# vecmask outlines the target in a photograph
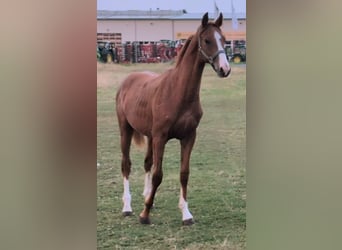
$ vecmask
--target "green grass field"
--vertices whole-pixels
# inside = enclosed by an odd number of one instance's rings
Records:
[[[188,195],[189,208],[195,219],[195,224],[191,226],[182,226],[181,213],[178,207],[180,184],[179,180],[180,150],[179,141],[170,139],[166,147],[163,163],[164,179],[158,190],[155,200],[155,206],[151,213],[152,225],[141,225],[138,220],[139,214],[143,208],[143,195],[144,175],[143,164],[145,149],[136,148],[134,143],[131,150],[132,170],[130,181],[132,200],[133,216],[124,218],[121,214],[122,204],[121,200],[123,189],[121,173],[121,158],[119,133],[116,118],[114,101],[117,88],[121,80],[131,72],[148,70],[160,73],[174,65],[168,64],[149,64],[127,65],[103,64],[98,63],[97,106],[97,155],[99,166],[97,172],[97,233],[98,249],[245,249],[246,245],[246,178],[245,174],[246,152],[246,115],[245,111],[246,91],[246,68],[245,64],[237,65],[232,65],[232,73],[230,77],[224,79],[218,78],[210,65],[205,68],[202,80],[201,93],[201,100],[204,113],[197,131],[197,139],[191,156]]]

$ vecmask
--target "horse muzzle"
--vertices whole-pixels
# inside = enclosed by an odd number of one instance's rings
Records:
[[[222,64],[224,65],[220,65],[216,67],[217,66],[213,66],[214,69],[217,74],[220,78],[224,78],[229,76],[231,72],[231,66],[230,68],[229,64]]]
[[[214,65],[215,65],[214,69],[219,77],[224,78],[224,77],[228,77],[231,72],[231,68],[228,62],[225,54],[221,53],[217,58],[216,64],[215,62]]]
[[[231,72],[231,68],[228,66],[229,67],[225,69],[221,67],[220,68],[219,70],[216,70],[217,75],[221,78],[224,78],[229,76]]]

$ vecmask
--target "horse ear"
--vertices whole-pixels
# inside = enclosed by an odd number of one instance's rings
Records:
[[[208,12],[207,12],[203,15],[202,20],[202,27],[205,27],[208,23]]]
[[[214,21],[216,22],[214,22],[217,27],[221,27],[223,20],[223,16],[221,11],[219,15],[219,17]]]

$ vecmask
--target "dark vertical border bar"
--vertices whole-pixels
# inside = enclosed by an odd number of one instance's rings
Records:
[[[2,206],[0,216],[1,232],[0,249],[96,249],[96,32],[96,1],[47,1],[38,0],[26,2],[11,2],[1,7],[1,75],[1,105],[2,109],[1,126],[1,188]]]
[[[341,23],[340,4],[335,1],[247,1],[247,36],[248,46],[247,79],[247,244],[248,250],[329,249],[340,248],[339,239],[342,206],[340,197],[341,184],[341,154],[342,136],[341,97],[340,56],[341,35],[338,31]]]

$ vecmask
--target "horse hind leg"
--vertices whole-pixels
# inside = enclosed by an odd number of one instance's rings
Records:
[[[129,180],[126,178],[124,178],[123,183],[124,187],[124,191],[122,199],[123,203],[122,215],[126,217],[127,216],[131,216],[133,213],[131,205],[131,195],[129,189]]]
[[[152,142],[152,138],[148,138],[148,146],[147,151],[144,162],[145,176],[144,188],[143,195],[145,197],[145,201],[147,200],[151,193],[152,189],[152,183],[151,168],[153,164],[153,159]]]
[[[124,190],[122,198],[123,204],[122,214],[125,216],[129,216],[132,215],[131,198],[129,183],[129,177],[131,169],[130,150],[131,142],[133,131],[132,127],[127,123],[124,125],[120,126],[121,134],[121,144],[122,158],[121,167],[123,178],[123,184]]]
[[[153,166],[152,181],[152,188],[150,194],[146,197],[145,202],[145,206],[143,210],[139,215],[140,221],[143,224],[149,224],[151,223],[149,217],[150,211],[153,205],[154,199],[157,189],[161,183],[162,181],[163,176],[162,167],[162,160],[167,139],[166,137],[159,137],[157,138],[153,138],[152,146],[153,156],[153,162],[154,168]]]

